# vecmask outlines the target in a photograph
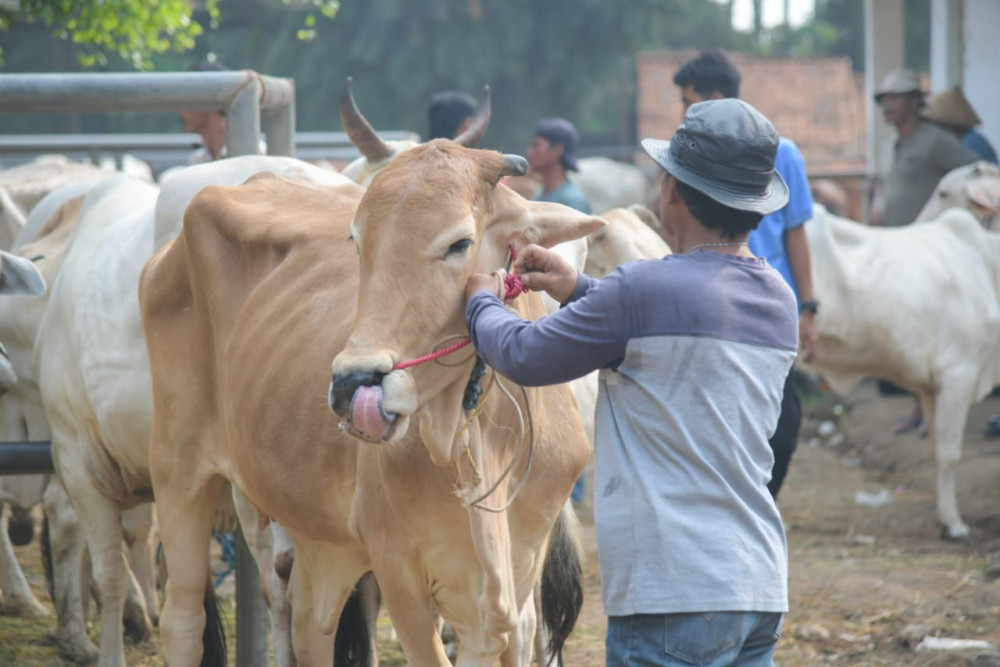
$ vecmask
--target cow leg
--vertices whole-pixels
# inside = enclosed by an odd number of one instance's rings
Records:
[[[127,592],[127,564],[123,550],[123,536],[120,505],[96,489],[84,475],[63,476],[63,480],[83,525],[86,534],[93,567],[94,582],[97,592],[101,632],[99,665],[111,667],[125,667],[125,659],[122,627],[124,602]]]
[[[972,401],[966,392],[954,389],[946,382],[942,382],[942,388],[935,397],[921,396],[921,404],[926,419],[929,415],[932,421],[928,426],[933,437],[937,467],[937,503],[939,520],[943,525],[943,536],[952,540],[967,540],[969,533],[969,528],[961,519],[957,501],[956,478],[957,466],[961,456],[962,442],[969,409]]]
[[[145,503],[122,512],[122,524],[125,541],[129,548],[129,561],[138,591],[131,584],[126,602],[126,614],[130,613],[129,608],[141,601],[150,623],[154,625],[159,621],[159,605],[154,573],[153,553],[150,541],[153,523],[153,507],[151,503]]]
[[[216,506],[225,481],[218,477],[208,479],[184,469],[166,471],[161,476],[154,465],[152,469],[154,489],[156,494],[156,516],[168,569],[164,604],[160,624],[165,660],[171,667],[193,667],[201,663],[203,652],[202,638],[207,618],[204,606],[207,579],[209,571],[209,547]],[[155,463],[156,442],[155,434],[151,449]]]
[[[98,654],[97,649],[90,640],[86,631],[85,599],[89,601],[89,586],[84,584],[84,568],[86,541],[76,513],[61,483],[53,476],[46,487],[43,500],[48,526],[48,540],[52,564],[51,568],[53,579],[53,602],[56,608],[57,624],[55,639],[61,655],[71,662],[85,664],[95,661]]]
[[[31,618],[41,618],[49,616],[50,612],[35,598],[16,559],[7,531],[7,520],[4,511],[4,504],[0,503],[0,556],[0,590],[3,594],[1,607],[3,615]]]
[[[450,663],[439,635],[431,601],[424,584],[424,576],[405,558],[386,563],[384,570],[376,569],[376,576],[397,636],[409,664],[449,666]],[[400,562],[405,563],[401,568]]]
[[[540,586],[536,585],[525,602],[519,615],[517,627],[511,634],[508,646],[501,656],[500,662],[503,667],[526,667],[530,664],[534,645],[544,636],[544,632],[539,632],[538,613],[535,602],[535,596],[540,590]],[[544,651],[539,653],[538,665],[545,665],[545,656]]]

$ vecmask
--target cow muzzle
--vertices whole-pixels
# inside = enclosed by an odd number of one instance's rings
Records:
[[[408,424],[408,417],[416,408],[412,381],[406,373],[351,370],[333,374],[329,392],[329,402],[333,412],[342,418],[340,426],[345,432],[370,442],[388,442],[405,431]]]

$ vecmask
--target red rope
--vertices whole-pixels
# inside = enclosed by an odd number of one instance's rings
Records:
[[[508,245],[509,255],[506,269],[508,273],[504,280],[504,302],[509,302],[529,290],[523,284],[520,276],[510,274],[511,267],[517,256],[516,250],[512,242]],[[408,361],[400,362],[393,366],[392,370],[400,370],[419,365],[445,356],[466,346],[471,343],[471,338],[466,338],[454,344],[437,351]]]
[[[408,361],[400,362],[393,366],[392,370],[399,370],[422,364],[426,362],[431,361],[451,353],[466,346],[471,343],[471,338],[466,338],[454,344],[440,350]]]

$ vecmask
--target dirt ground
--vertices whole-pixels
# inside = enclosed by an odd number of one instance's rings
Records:
[[[1000,412],[1000,398],[990,398],[973,407],[966,430],[964,453],[958,474],[959,504],[973,535],[967,545],[942,541],[936,518],[934,457],[929,441],[913,433],[894,437],[891,431],[897,419],[912,408],[908,397],[880,397],[872,383],[865,383],[843,400],[817,394],[807,397],[807,416],[798,448],[779,500],[789,539],[791,607],[775,659],[783,667],[826,665],[1000,666],[1000,440],[983,439],[981,432],[989,415]],[[605,619],[600,604],[600,584],[591,510],[585,503],[582,514],[587,555],[585,607],[564,656],[567,667],[602,667]],[[0,665],[61,665],[54,648],[44,637],[55,621],[26,622],[0,617]],[[37,544],[17,548],[39,599],[49,605],[37,557]],[[388,618],[380,619],[380,663],[390,666],[406,664],[392,638]],[[973,648],[961,651],[919,648],[925,637],[989,642],[995,649]],[[162,665],[157,638],[148,644],[129,648],[128,665]],[[884,489],[888,503],[874,507],[856,503],[859,491],[877,498]],[[229,625],[233,623],[230,600]]]

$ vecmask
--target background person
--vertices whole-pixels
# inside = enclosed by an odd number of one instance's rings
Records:
[[[427,114],[429,125],[428,141],[439,138],[452,139],[464,132],[471,124],[475,116],[477,105],[476,100],[471,96],[465,93],[457,91],[445,91],[434,94]]]
[[[931,196],[942,177],[952,170],[979,160],[978,155],[961,144],[955,136],[920,117],[924,103],[924,94],[916,73],[909,70],[897,70],[887,74],[873,98],[882,109],[885,120],[894,126],[898,135],[893,147],[891,165],[885,177],[881,205],[873,207],[873,223],[893,227],[911,224]],[[893,430],[898,435],[918,428],[922,434],[927,433],[919,402],[915,397],[913,411],[898,421]],[[884,395],[897,395],[910,393],[886,381],[878,380],[879,392]]]
[[[197,134],[201,137],[202,145],[191,154],[188,159],[188,165],[198,164],[212,161],[226,156],[226,117],[224,111],[214,110],[187,110],[179,113],[186,132]],[[230,71],[227,67],[218,62],[210,61],[205,61],[187,68],[187,71],[198,72],[223,71]]]
[[[927,101],[927,107],[922,111],[922,116],[957,137],[964,146],[979,155],[981,159],[997,164],[997,154],[988,139],[973,128],[981,124],[980,118],[966,98],[958,85],[930,97]]]
[[[812,216],[813,203],[803,156],[793,141],[781,136],[775,159],[775,168],[787,185],[789,193],[788,204],[765,216],[749,236],[749,248],[756,256],[765,258],[782,276],[795,293],[800,314],[799,330],[801,348],[807,361],[816,356],[817,344],[815,318],[819,305],[813,294],[809,245],[804,225]],[[685,111],[694,103],[712,99],[739,98],[740,72],[725,54],[716,50],[703,52],[682,64],[672,80],[680,89]],[[792,368],[786,378],[778,427],[770,441],[774,457],[774,466],[768,487],[774,497],[778,495],[797,444],[802,418],[801,403],[796,386],[795,372]]]

